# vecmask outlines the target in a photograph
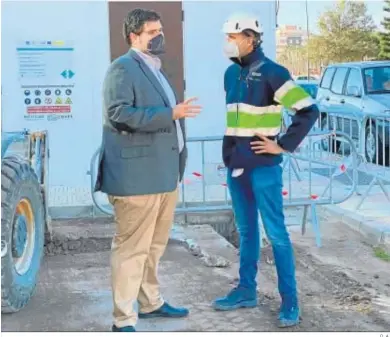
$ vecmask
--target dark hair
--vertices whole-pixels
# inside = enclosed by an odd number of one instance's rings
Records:
[[[159,21],[161,18],[157,12],[150,10],[140,8],[136,8],[128,13],[124,20],[123,27],[123,34],[126,42],[131,46],[130,33],[139,34],[142,32],[143,27],[146,22],[155,21]]]
[[[244,31],[243,29],[243,34],[249,37],[252,37],[253,39],[253,47],[256,48],[260,46],[262,42],[262,33],[258,33],[254,31],[251,29],[245,29]]]

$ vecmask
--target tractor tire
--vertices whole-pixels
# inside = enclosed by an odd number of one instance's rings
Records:
[[[2,160],[1,175],[1,234],[2,246],[1,273],[2,313],[11,313],[18,312],[27,304],[35,289],[44,252],[45,217],[44,204],[40,184],[34,171],[28,162],[16,157],[9,157]]]

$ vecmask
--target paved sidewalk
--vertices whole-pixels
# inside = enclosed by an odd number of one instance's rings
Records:
[[[327,214],[331,216],[363,234],[368,239],[371,244],[384,244],[390,246],[390,202],[386,197],[379,185],[374,185],[367,196],[362,200],[365,193],[369,186],[371,177],[363,172],[358,173],[358,179],[359,184],[357,190],[360,193],[354,193],[346,200],[340,203],[350,192],[351,183],[345,174],[332,179],[332,189],[328,189],[327,193],[323,194],[330,181],[328,172],[319,174],[320,169],[312,169],[311,178],[311,193],[309,190],[309,175],[307,167],[303,167],[299,174],[303,180],[299,183],[294,177],[290,185],[296,194],[301,195],[314,195],[327,197],[331,196],[335,204],[326,205],[320,208]],[[288,171],[284,176],[285,188],[289,187]],[[384,185],[387,190],[389,185]]]

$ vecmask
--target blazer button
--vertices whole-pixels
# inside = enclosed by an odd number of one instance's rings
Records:
[[[172,150],[174,151],[178,149],[178,147],[174,146],[172,146]]]

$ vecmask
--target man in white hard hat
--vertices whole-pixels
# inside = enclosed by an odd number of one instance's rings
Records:
[[[300,314],[296,285],[294,256],[293,249],[285,223],[283,209],[282,188],[283,182],[281,165],[283,152],[293,152],[312,128],[319,115],[318,109],[308,93],[294,83],[288,70],[264,56],[261,46],[262,29],[258,20],[250,15],[235,15],[226,21],[222,29],[226,36],[225,54],[233,63],[226,71],[224,77],[224,88],[226,93],[227,115],[227,127],[223,143],[223,159],[228,171],[227,181],[232,200],[233,208],[240,237],[240,257],[239,284],[224,297],[216,300],[213,305],[218,310],[232,310],[244,307],[253,307],[257,306],[256,278],[258,267],[260,244],[258,217],[259,210],[268,237],[272,245],[278,277],[278,287],[282,302],[279,315],[279,327],[298,325]],[[291,125],[283,136],[279,135],[281,128],[283,106],[296,112]]]

